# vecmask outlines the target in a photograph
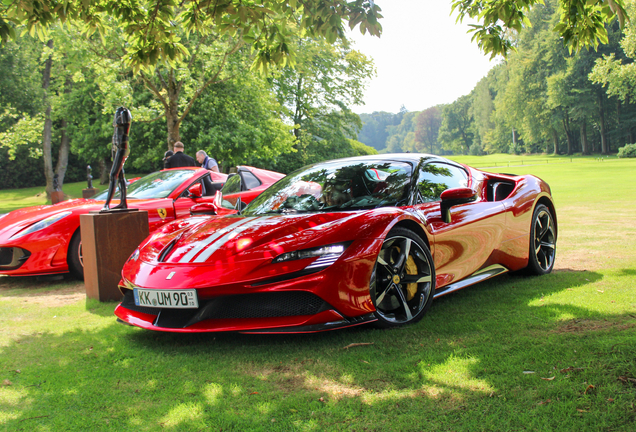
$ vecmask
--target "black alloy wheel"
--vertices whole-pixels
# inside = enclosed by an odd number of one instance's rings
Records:
[[[373,271],[370,282],[370,293],[376,309],[375,315],[377,319],[375,326],[383,328],[394,327],[419,321],[432,304],[435,287],[435,271],[430,251],[424,242],[410,230],[399,227],[392,229],[384,241]]]
[[[530,240],[529,261],[527,269],[529,273],[537,275],[543,275],[551,272],[554,265],[556,253],[556,228],[553,216],[547,206],[540,204],[534,210],[530,235]]]

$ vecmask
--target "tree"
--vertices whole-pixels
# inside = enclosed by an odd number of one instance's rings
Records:
[[[353,155],[355,151],[350,144],[350,140],[356,137],[361,126],[360,117],[351,110],[352,105],[363,105],[363,92],[369,79],[375,72],[372,61],[358,51],[351,49],[347,41],[328,43],[321,39],[313,38],[297,38],[294,42],[298,54],[296,67],[284,67],[273,76],[272,83],[279,102],[287,111],[286,119],[290,124],[297,141],[295,148],[294,163],[287,155],[282,165],[278,164],[280,171],[288,171],[308,163],[343,156]]]
[[[514,49],[514,40],[509,37],[508,31],[513,30],[519,33],[524,29],[531,26],[531,21],[528,15],[533,6],[543,4],[544,0],[504,0],[492,1],[470,0],[452,0],[452,10],[458,12],[458,22],[468,17],[479,22],[476,24],[471,24],[473,39],[485,53],[490,53],[492,57],[500,54],[505,56],[509,51]],[[616,18],[620,21],[621,27],[628,19],[623,0],[559,0],[558,4],[560,16],[559,22],[554,26],[554,30],[572,52],[591,46],[596,49],[600,45],[608,42],[608,36],[605,24]]]
[[[363,143],[376,149],[377,150],[381,150],[387,147],[387,141],[389,137],[388,127],[399,125],[405,112],[396,113],[396,114],[382,111],[380,112],[374,112],[371,114],[359,114],[363,125],[358,135],[358,140]]]
[[[439,130],[442,122],[441,114],[441,110],[439,106],[434,106],[419,113],[417,117],[415,135],[416,148],[413,149],[418,152],[427,152],[431,154],[436,154],[436,148],[440,150],[438,143]]]
[[[311,37],[324,37],[330,44],[344,37],[343,19],[352,29],[359,25],[360,32],[380,36],[381,26],[378,21],[381,9],[371,0],[264,0],[257,2],[246,2],[242,0],[211,0],[174,2],[170,0],[135,0],[128,2],[113,0],[81,1],[77,0],[33,0],[26,8],[22,2],[3,2],[0,6],[0,37],[3,42],[15,37],[14,25],[25,25],[32,35],[36,34],[44,39],[47,28],[57,22],[71,22],[83,25],[86,33],[103,32],[113,17],[121,22],[128,62],[135,71],[150,67],[160,61],[169,64],[188,55],[188,49],[182,41],[180,33],[183,29],[188,33],[195,31],[205,36],[209,30],[218,34],[223,33],[241,39],[256,52],[253,68],[265,70],[269,64],[294,64],[295,57],[288,39],[294,34],[289,24]]]
[[[473,118],[470,112],[471,102],[469,95],[463,95],[454,102],[443,107],[442,112],[442,123],[439,130],[439,140],[445,150],[448,150],[462,154],[467,154],[473,142],[474,134],[472,129],[473,123]]]

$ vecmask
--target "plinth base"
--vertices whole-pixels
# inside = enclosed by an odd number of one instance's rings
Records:
[[[86,199],[93,197],[98,191],[98,189],[96,188],[86,188],[82,190],[82,196],[85,200]]]
[[[80,215],[80,221],[84,270],[84,278],[87,297],[104,302],[121,300],[122,295],[118,288],[118,284],[121,278],[121,271],[125,262],[143,240],[149,235],[148,211],[120,211],[103,213],[93,212],[88,214]]]
[[[52,192],[51,193],[51,200],[52,204],[56,204],[60,202],[64,201],[64,193],[61,191],[54,191]]]

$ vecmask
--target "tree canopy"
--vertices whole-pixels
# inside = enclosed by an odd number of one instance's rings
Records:
[[[513,30],[519,32],[524,28],[531,26],[531,20],[528,15],[533,6],[544,4],[544,0],[452,0],[452,10],[458,12],[458,21],[468,18],[476,20],[478,24],[470,24],[474,40],[485,53],[490,53],[492,57],[499,54],[506,55],[514,46],[514,39],[509,36],[508,31]],[[598,47],[599,43],[604,44],[608,43],[608,36],[605,24],[617,17],[622,27],[627,18],[623,0],[558,0],[560,17],[554,28],[565,44],[570,48],[570,52],[577,51],[585,47]]]
[[[57,22],[71,22],[82,25],[85,33],[104,32],[114,18],[121,23],[122,36],[126,42],[127,58],[130,65],[136,70],[152,66],[160,60],[169,63],[188,55],[188,49],[183,42],[181,33],[184,29],[187,34],[194,31],[203,35],[212,30],[239,38],[255,50],[254,68],[265,70],[270,63],[286,65],[294,63],[294,54],[288,42],[296,27],[305,35],[323,37],[329,42],[344,38],[344,21],[352,29],[358,26],[361,32],[377,36],[381,35],[380,8],[371,0],[263,0],[259,1],[229,0],[176,1],[172,0],[98,0],[94,1],[64,0],[18,0],[0,3],[0,37],[3,42],[16,36],[14,25],[24,25],[32,36],[37,35],[44,40],[48,27]],[[290,29],[290,23],[294,23],[294,29]]]

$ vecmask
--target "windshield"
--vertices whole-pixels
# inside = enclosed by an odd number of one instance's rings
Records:
[[[170,170],[166,171],[156,172],[142,178],[132,183],[127,186],[127,199],[143,199],[164,198],[168,196],[179,186],[193,175],[194,171],[190,170]],[[98,200],[105,200],[107,197],[108,189],[92,198]],[[119,189],[114,196],[115,200],[119,198]]]
[[[387,206],[399,206],[408,204],[412,166],[405,162],[375,160],[362,162],[358,161],[336,161],[313,165],[290,174],[266,190],[249,204],[242,214],[249,215],[272,213],[324,212],[359,210]]]

